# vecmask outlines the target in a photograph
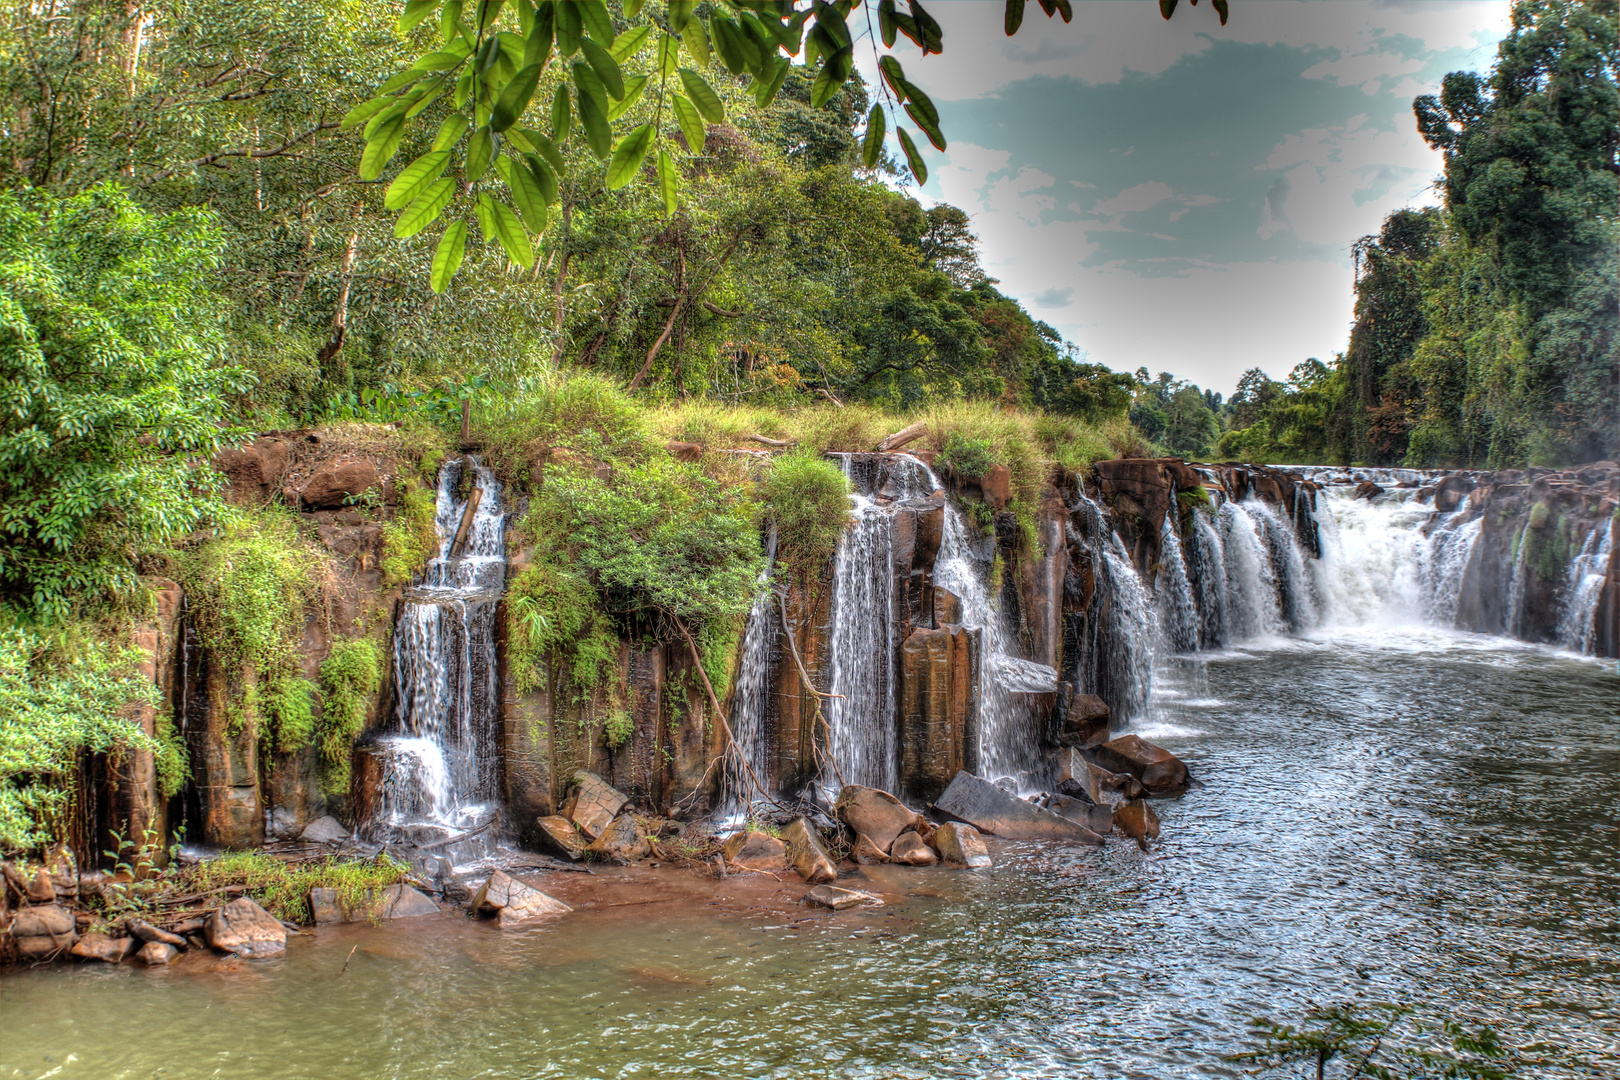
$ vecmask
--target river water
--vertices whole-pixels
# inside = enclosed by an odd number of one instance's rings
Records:
[[[1221,1056],[1243,1048],[1250,1016],[1296,1019],[1308,1001],[1415,999],[1578,1049],[1600,1063],[1598,1075],[1620,1075],[1620,857],[1617,853],[1616,679],[1611,665],[1508,641],[1419,628],[1379,628],[1247,645],[1160,670],[1149,716],[1136,729],[1185,757],[1205,786],[1159,806],[1165,838],[1148,852],[1116,839],[1100,850],[998,844],[994,871],[881,869],[869,884],[889,899],[884,908],[833,915],[773,902],[713,909],[698,901],[579,911],[543,928],[512,932],[450,916],[382,927],[340,927],[292,941],[286,958],[249,964],[202,958],[167,971],[91,965],[6,975],[0,1019],[0,1077],[118,1078],[949,1077],[1197,1077],[1242,1075]]]

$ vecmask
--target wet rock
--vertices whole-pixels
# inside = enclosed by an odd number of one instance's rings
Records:
[[[572,820],[585,835],[593,841],[601,836],[628,801],[628,797],[615,789],[594,773],[580,771],[575,774],[576,785],[564,809],[564,816]]]
[[[939,860],[936,853],[916,831],[909,831],[899,835],[891,846],[889,860],[894,863],[915,866],[927,866],[936,864]]]
[[[1087,828],[1008,793],[994,784],[965,771],[958,773],[936,804],[939,810],[953,818],[967,822],[986,833],[1013,839],[1045,839],[1100,844],[1102,839]]]
[[[599,837],[587,847],[587,851],[610,861],[625,863],[651,855],[651,848],[645,828],[635,815],[626,813],[615,817]]]
[[[481,914],[494,915],[503,928],[546,916],[570,912],[572,908],[539,890],[496,869],[475,896],[472,903],[473,910]]]
[[[1087,828],[1101,837],[1107,834],[1113,826],[1113,811],[1109,806],[1094,804],[1088,801],[1061,794],[1050,796],[1045,808]]]
[[[838,817],[854,832],[865,836],[880,851],[886,853],[895,838],[901,833],[914,827],[919,815],[908,808],[892,795],[879,789],[847,784],[840,792],[835,808]]]
[[[947,822],[939,827],[935,834],[935,845],[944,861],[972,868],[989,868],[993,863],[982,837],[973,826],[957,822]]]
[[[1010,470],[1005,464],[995,464],[979,482],[985,501],[998,511],[1004,508],[1011,496],[1011,481]]]
[[[178,951],[174,946],[166,942],[153,940],[148,942],[141,947],[137,954],[137,958],[143,963],[149,966],[167,966],[175,956]]]
[[[1355,487],[1353,497],[1370,501],[1385,492],[1385,488],[1370,480],[1364,480]]]
[[[97,932],[91,932],[82,936],[70,949],[71,954],[82,959],[93,960],[115,964],[124,960],[134,949],[137,943],[132,937],[113,937]]]
[[[344,921],[343,911],[340,905],[338,891],[331,888],[318,887],[310,889],[309,900],[314,924],[318,926],[336,924]]]
[[[50,875],[45,868],[41,867],[27,885],[26,894],[29,904],[53,904],[57,898],[55,888]]]
[[[378,470],[369,462],[361,461],[341,464],[320,470],[306,482],[300,493],[301,502],[309,509],[338,509],[346,505],[346,501],[361,495],[379,483]]]
[[[738,831],[728,838],[723,848],[724,862],[749,869],[771,872],[787,869],[786,846],[782,841],[765,833],[753,830]]]
[[[811,889],[803,898],[807,902],[839,911],[864,904],[881,902],[877,896],[869,893],[846,889],[824,884]]]
[[[875,865],[884,864],[890,862],[890,856],[863,833],[857,833],[851,852],[851,857],[858,865]]]
[[[431,898],[411,886],[400,883],[385,888],[374,897],[368,892],[364,905],[368,917],[386,920],[412,918],[440,914],[440,908]]]
[[[1143,841],[1157,838],[1160,833],[1160,823],[1156,814],[1146,801],[1138,799],[1126,803],[1113,811],[1113,824],[1131,838]]]
[[[1076,694],[1069,698],[1059,734],[1059,745],[1066,747],[1089,747],[1099,745],[1107,741],[1111,722],[1111,709],[1100,696],[1088,694]]]
[[[125,927],[131,936],[143,943],[157,942],[164,943],[180,948],[185,948],[185,939],[179,935],[160,928],[144,920],[132,916],[125,920]]]
[[[58,905],[48,904],[23,909],[17,912],[10,929],[16,948],[22,957],[32,959],[47,957],[70,948],[77,940],[78,935],[73,915]]]
[[[537,836],[543,845],[572,860],[579,860],[586,848],[587,842],[581,836],[570,819],[558,814],[538,818],[536,822]]]
[[[836,867],[828,855],[816,830],[804,817],[799,817],[782,830],[782,839],[786,846],[789,865],[806,881],[813,884],[834,881],[837,877]]]
[[[349,839],[350,831],[334,817],[327,815],[311,821],[301,832],[300,839],[306,842],[317,843],[337,843]]]
[[[252,959],[261,959],[282,955],[285,951],[287,932],[282,924],[249,897],[240,897],[210,915],[204,927],[207,943],[214,949]]]
[[[1163,795],[1180,794],[1187,789],[1189,777],[1186,765],[1169,752],[1134,735],[1123,735],[1095,749],[1097,764],[1117,772],[1126,772],[1137,778],[1150,795]]]

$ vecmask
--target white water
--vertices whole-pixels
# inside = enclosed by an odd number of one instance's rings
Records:
[[[1612,525],[1599,525],[1589,533],[1577,557],[1572,561],[1565,589],[1565,599],[1558,626],[1558,642],[1566,648],[1585,654],[1594,653],[1597,610],[1612,552],[1614,529]]]
[[[737,749],[753,773],[753,778],[737,765],[728,766],[724,806],[717,817],[728,823],[737,823],[747,817],[747,809],[757,797],[773,798],[775,791],[753,791],[753,781],[769,785],[771,773],[768,760],[767,727],[772,653],[777,641],[778,627],[774,595],[771,585],[776,549],[776,533],[774,526],[769,533],[765,565],[758,582],[759,591],[747,618],[740,663],[732,694],[730,725]]]

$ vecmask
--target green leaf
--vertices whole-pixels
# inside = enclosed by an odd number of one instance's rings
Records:
[[[423,155],[406,167],[389,186],[385,194],[384,204],[387,209],[398,210],[415,200],[422,190],[437,179],[447,165],[451,156],[449,150],[436,150]]]
[[[914,144],[909,135],[904,128],[896,128],[897,134],[911,171],[916,181],[919,186],[925,184],[928,176],[927,169]]]
[[[522,223],[512,209],[503,203],[491,200],[491,215],[496,237],[511,259],[526,270],[532,268],[534,263],[534,248]]]
[[[478,29],[485,30],[495,22],[506,0],[480,0],[477,6],[475,20]]]
[[[554,32],[555,3],[542,2],[536,10],[533,26],[525,38],[524,65],[539,63],[543,68],[551,54]]]
[[[670,0],[667,4],[668,21],[670,31],[678,35],[685,29],[691,19],[696,6],[695,0]]]
[[[853,44],[853,39],[843,14],[836,5],[822,4],[815,7],[817,27],[832,39],[834,47],[826,51],[831,52],[839,48],[848,47]]]
[[[391,95],[384,95],[371,99],[356,106],[346,114],[340,123],[339,131],[347,131],[370,119],[397,102],[397,99]]]
[[[667,218],[673,216],[677,209],[679,176],[673,159],[667,151],[660,150],[657,159],[658,182]]]
[[[691,100],[706,121],[717,124],[724,122],[725,116],[724,106],[719,96],[707,82],[696,72],[689,68],[681,68],[679,73],[682,84]]]
[[[613,151],[606,173],[606,185],[609,190],[616,190],[628,184],[640,170],[653,139],[655,125],[645,124],[636,128],[619,140]]]
[[[395,224],[394,232],[395,238],[405,238],[415,234],[437,219],[454,197],[456,185],[452,178],[443,178],[426,187],[419,196],[405,207]]]
[[[623,99],[610,105],[608,116],[610,121],[615,121],[631,109],[642,96],[649,81],[649,76],[635,76],[625,82],[625,93]]]
[[[710,26],[714,46],[719,53],[723,64],[734,75],[740,74],[747,68],[747,55],[741,31],[733,21],[723,16],[717,14],[711,17]]]
[[[532,129],[524,129],[524,134],[533,145],[535,149],[559,176],[565,176],[567,171],[564,157],[554,142],[539,131]]]
[[[488,193],[480,193],[477,197],[474,207],[475,213],[483,240],[487,243],[496,242],[496,228],[494,220],[493,203]]]
[[[689,150],[695,154],[702,154],[705,143],[705,127],[695,106],[682,95],[672,94],[671,103],[679,126],[686,139]]]
[[[447,228],[436,248],[431,267],[430,286],[436,294],[443,293],[457,272],[463,260],[467,227],[465,221],[456,221]]]
[[[853,55],[851,47],[845,47],[827,57],[812,86],[811,99],[811,108],[819,108],[827,103],[842,87],[847,80],[852,70]]]
[[[496,131],[504,131],[513,126],[526,109],[535,91],[541,71],[540,65],[532,64],[518,72],[502,92],[491,114],[491,128]]]
[[[766,108],[771,104],[784,82],[793,62],[787,57],[778,57],[769,81],[758,81],[755,90],[756,103],[761,108]]]
[[[595,74],[585,62],[576,61],[572,66],[572,73],[577,92],[576,97],[581,125],[585,132],[587,145],[599,159],[606,160],[612,148],[611,126],[607,118],[606,96]]]
[[[892,48],[896,40],[897,32],[896,14],[893,0],[881,0],[878,10],[881,40],[886,48]]]
[[[938,149],[943,150],[947,148],[947,143],[937,124],[930,122],[926,114],[913,103],[909,102],[903,106],[906,112],[927,136],[932,144]]]
[[[454,98],[455,108],[459,110],[463,107],[470,96],[474,80],[474,70],[469,66],[462,73],[457,82]]]
[[[680,48],[679,39],[666,34],[661,37],[656,48],[656,66],[662,77],[667,78],[674,75],[679,65],[679,52]]]
[[[1004,18],[1004,24],[1005,36],[1014,36],[1021,24],[1024,14],[1025,0],[1006,0]]]
[[[644,5],[644,0],[624,0],[623,8],[626,18],[635,18],[640,12]]]
[[[402,115],[394,117],[378,127],[363,150],[359,172],[361,179],[369,181],[376,180],[381,174],[383,168],[398,150],[404,134],[404,119]]]
[[[600,80],[609,98],[617,100],[623,99],[625,92],[622,74],[618,64],[606,50],[594,40],[585,37],[581,43],[583,55]]]
[[[453,147],[470,126],[470,122],[464,113],[455,112],[450,114],[441,125],[432,146],[432,150],[447,150]]]
[[[503,155],[497,162],[497,167],[511,192],[515,209],[529,231],[540,234],[547,224],[547,200],[535,177],[524,162],[515,162],[510,158]]]
[[[939,120],[938,111],[926,94],[909,81],[901,80],[905,99],[919,110],[923,116],[927,118],[927,123],[937,127]]]
[[[415,63],[414,70],[418,72],[432,72],[448,70],[454,68],[466,58],[466,53],[447,49],[426,54]]]
[[[481,179],[489,167],[495,151],[494,137],[489,126],[485,125],[478,128],[473,134],[469,142],[464,172],[467,183],[474,183]]]
[[[911,17],[921,39],[918,43],[925,54],[942,52],[942,28],[923,8],[917,0],[909,0]]]
[[[398,73],[377,88],[377,95],[385,97],[421,78],[423,73],[412,67]]]
[[[586,32],[598,42],[604,44],[613,42],[614,38],[611,16],[604,0],[571,0],[577,4],[581,19],[581,23]]]
[[[547,206],[555,204],[558,200],[559,194],[557,180],[551,169],[538,156],[531,154],[526,157],[527,165],[542,194],[543,201]]]
[[[886,116],[880,104],[874,104],[868,117],[867,128],[863,141],[862,150],[863,164],[868,168],[875,168],[881,156],[886,134]]]
[[[882,56],[878,62],[880,72],[892,91],[900,101],[904,101],[906,97],[906,88],[909,84],[905,78],[900,62],[894,56]]]
[[[555,91],[551,109],[552,138],[558,144],[565,142],[569,136],[572,126],[572,118],[570,101],[565,87],[559,85]]]
[[[466,39],[466,34],[461,22],[463,7],[461,0],[450,0],[444,5],[440,19],[440,34],[442,42],[449,43],[459,38]]]
[[[1162,16],[1165,20],[1170,20],[1177,5],[1177,0],[1159,0],[1159,5]]]
[[[626,31],[617,36],[608,49],[609,54],[621,65],[639,53],[651,36],[652,28],[649,24]]]
[[[1226,25],[1229,15],[1229,7],[1228,0],[1212,0],[1212,4],[1217,12],[1221,26]],[[1061,6],[1064,13],[1065,22],[1069,22],[1070,16],[1067,1],[1063,0]]]
[[[369,141],[383,125],[397,119],[403,120],[404,111],[408,106],[406,98],[396,98],[390,108],[378,113],[367,122],[362,132],[362,137]]]
[[[708,35],[702,20],[692,19],[681,33],[682,43],[698,67],[706,67],[711,64],[712,58]]]
[[[535,25],[536,13],[535,5],[529,0],[517,0],[517,7],[520,35],[526,39],[533,31]]]
[[[397,32],[401,35],[407,34],[418,25],[439,6],[439,0],[408,0],[404,11],[396,25]]]
[[[578,51],[583,29],[578,4],[570,0],[559,0],[555,5],[554,30],[557,49],[560,55],[565,57],[574,55]]]

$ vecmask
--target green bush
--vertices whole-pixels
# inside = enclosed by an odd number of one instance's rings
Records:
[[[936,465],[958,477],[969,480],[977,480],[987,476],[997,462],[994,447],[988,439],[967,436],[959,433],[952,433],[947,438],[936,459]]]
[[[393,860],[385,851],[373,860],[342,860],[330,857],[316,862],[293,864],[260,852],[228,853],[184,869],[177,877],[176,887],[190,893],[210,893],[232,886],[244,887],[247,894],[277,918],[296,923],[310,923],[314,918],[308,902],[310,890],[319,887],[336,889],[340,906],[360,911],[370,895],[405,880],[410,870],[409,865]]]
[[[188,610],[204,647],[221,659],[267,674],[290,664],[293,651],[303,633],[306,603],[315,595],[315,569],[325,558],[298,535],[297,519],[289,512],[267,509],[246,517],[219,536],[182,551],[176,561],[176,573],[187,594]]]
[[[766,517],[777,527],[778,559],[785,565],[799,572],[813,571],[833,554],[844,529],[850,520],[849,483],[838,466],[818,454],[801,450],[778,457],[773,462],[763,490]]]
[[[590,375],[575,375],[507,397],[493,396],[479,399],[474,411],[474,430],[483,445],[486,462],[507,482],[526,489],[531,483],[531,462],[543,449],[560,446],[599,457],[635,459],[644,455],[646,443],[643,408],[620,389],[612,380]]]
[[[506,613],[508,633],[507,670],[519,692],[530,692],[544,685],[544,666],[547,654],[560,653],[569,665],[574,682],[583,689],[595,686],[617,656],[618,644],[592,585],[582,574],[553,560],[550,551],[510,579],[506,596]]]
[[[408,582],[425,563],[438,554],[441,542],[436,530],[437,490],[403,479],[402,484],[409,484],[396,506],[393,518],[382,527],[383,554],[382,558],[383,584],[388,587]]]
[[[296,753],[308,746],[315,733],[314,682],[300,676],[283,674],[273,680],[264,693],[262,708],[269,725],[268,732],[272,746],[277,753],[288,754]]]
[[[323,787],[330,796],[346,793],[350,782],[352,753],[355,741],[364,729],[368,713],[382,677],[382,653],[370,639],[358,638],[336,642],[319,670],[322,705],[318,734],[321,755]]]

